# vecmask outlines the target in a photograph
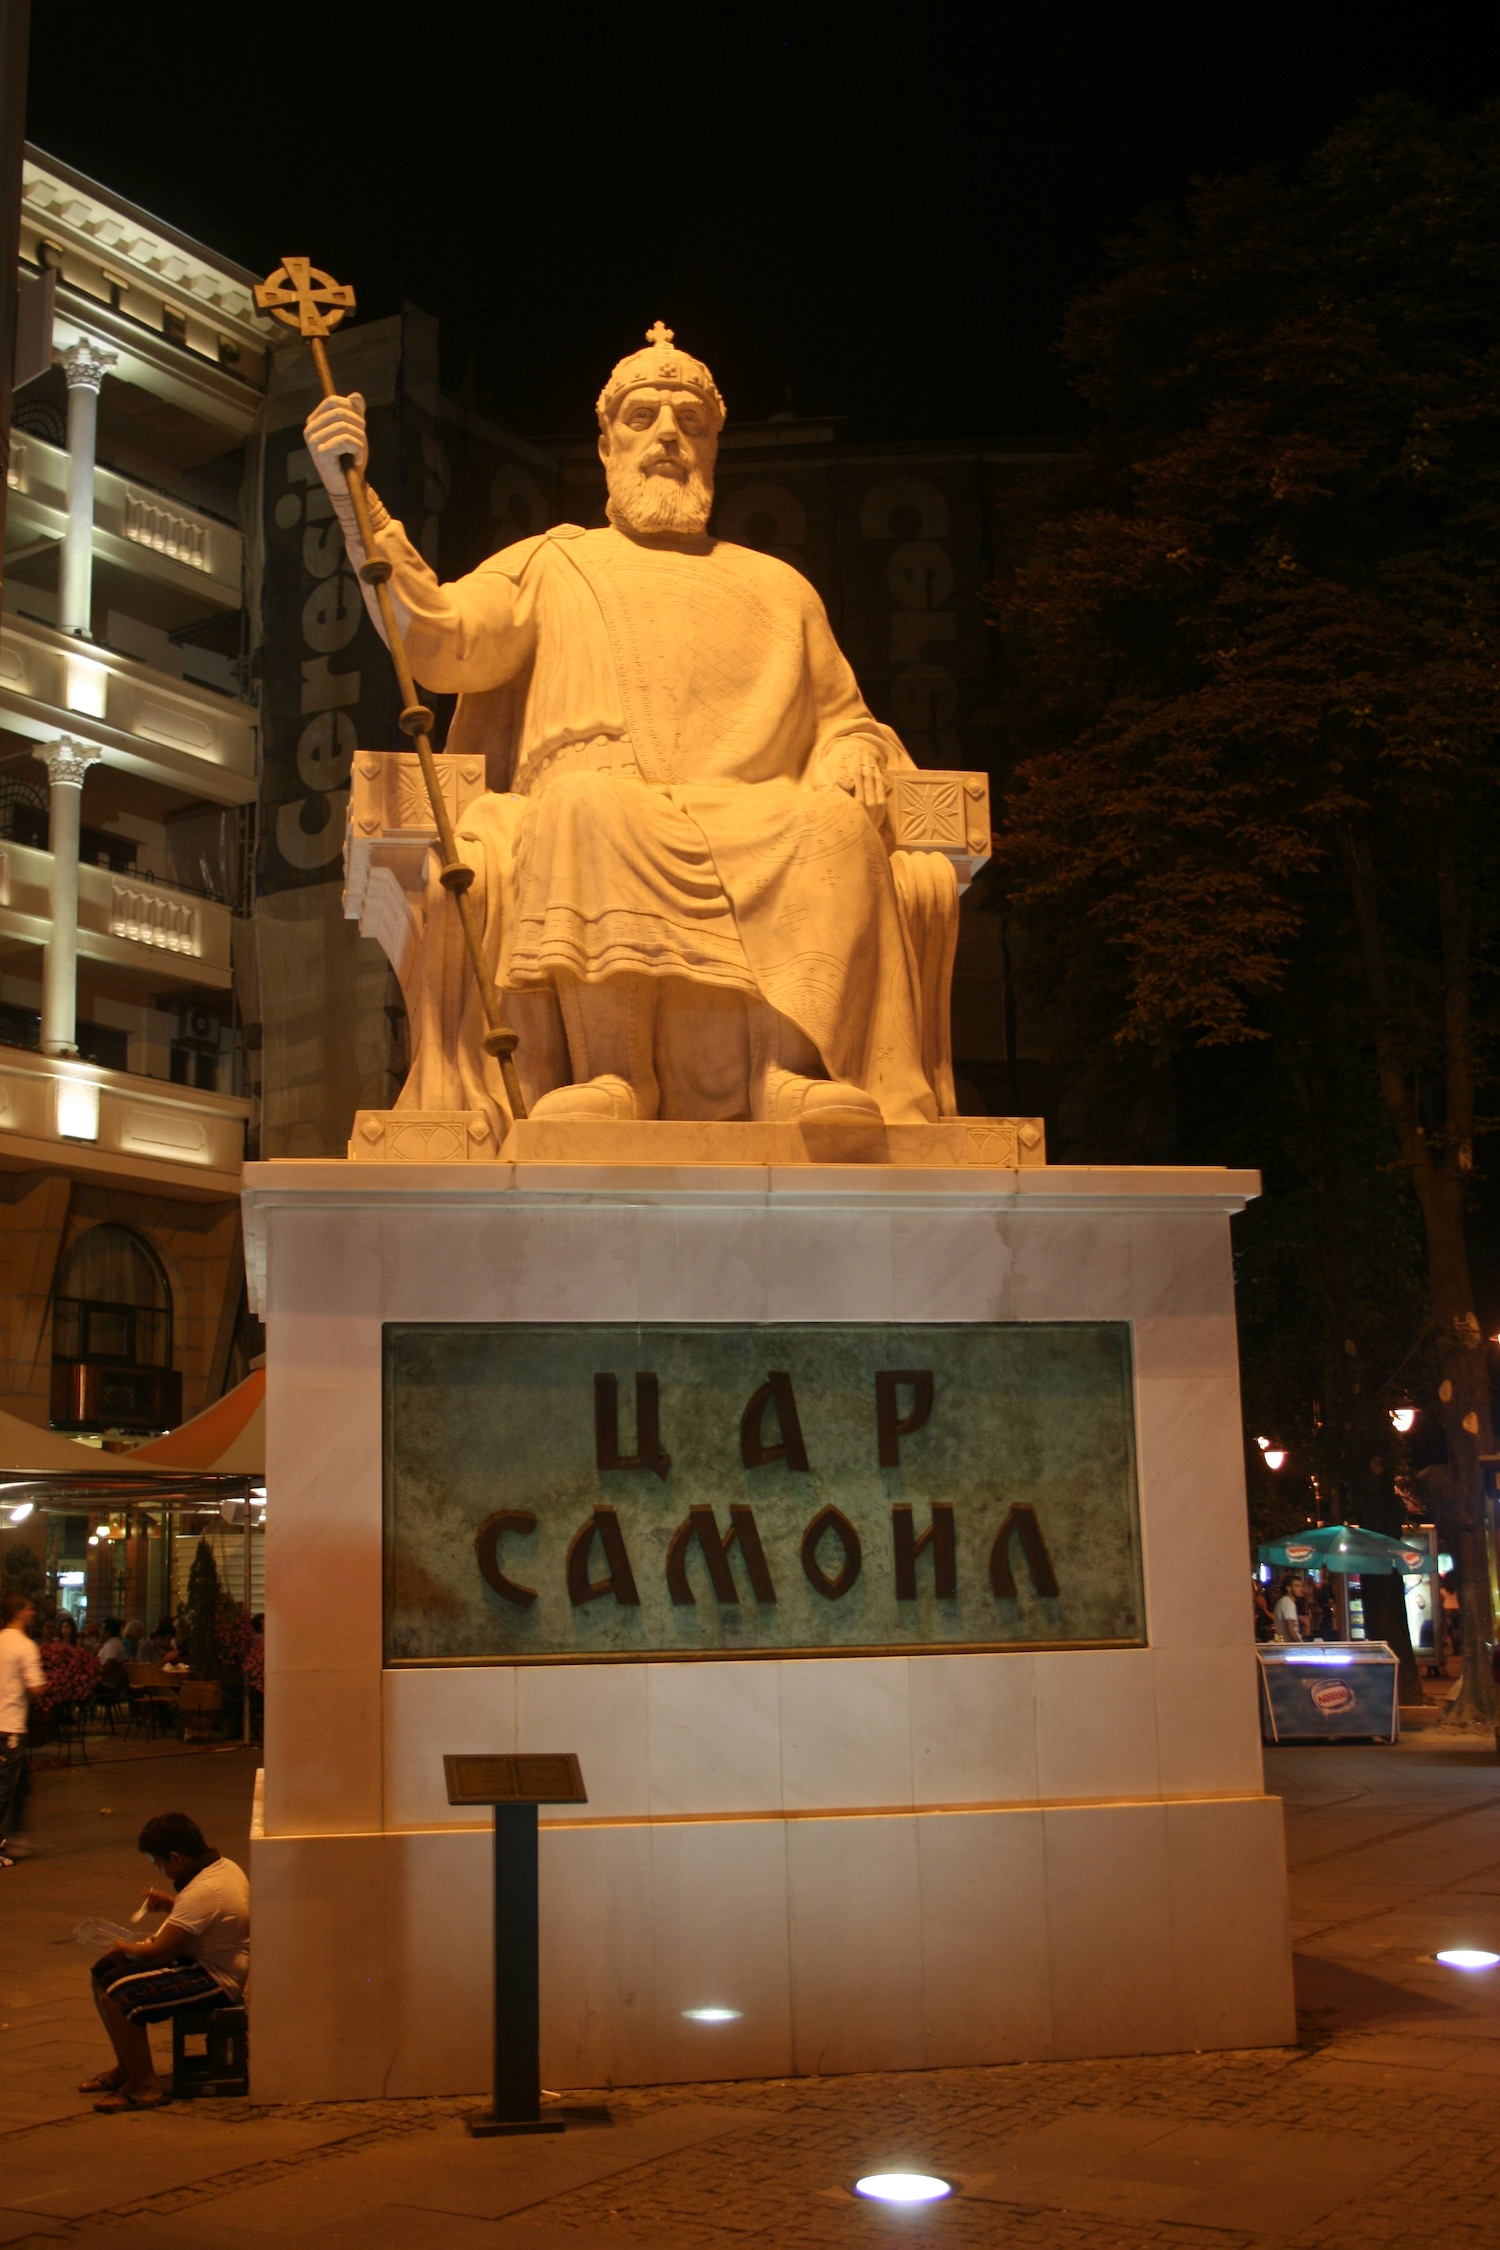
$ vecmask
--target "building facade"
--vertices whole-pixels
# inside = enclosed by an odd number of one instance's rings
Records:
[[[255,496],[268,358],[248,274],[39,152],[26,153],[20,280],[44,296],[51,323],[51,363],[15,392],[0,650],[0,1323],[0,1407],[26,1420],[84,1433],[160,1431],[204,1407],[241,1371],[247,1346],[237,1192],[252,1109],[246,1063],[250,880],[259,767],[258,716],[249,667],[257,560]]]

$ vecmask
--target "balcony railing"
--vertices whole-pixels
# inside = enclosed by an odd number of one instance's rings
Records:
[[[147,973],[156,979],[227,990],[231,984],[232,915],[225,905],[136,876],[82,863],[79,869],[78,949],[80,956]],[[51,853],[5,839],[0,842],[0,933],[21,943],[44,944],[50,925]]]
[[[97,742],[110,762],[224,805],[252,802],[256,784],[256,716],[253,705],[163,673],[137,659],[66,636],[29,618],[7,613],[0,636],[0,716],[7,728],[43,741],[65,733]]]
[[[243,537],[234,526],[100,465],[95,472],[95,555],[178,585],[193,583],[205,598],[236,609],[243,601]],[[9,477],[11,496],[8,512],[12,542],[62,535],[66,522],[68,453],[29,433],[13,433]]]
[[[204,902],[144,883],[111,878],[109,917],[110,934],[138,944],[199,959],[203,952]]]
[[[0,1164],[63,1167],[122,1184],[153,1183],[180,1197],[213,1197],[238,1193],[250,1103],[240,1098],[10,1047],[0,1047]]]
[[[182,1376],[170,1368],[138,1367],[53,1358],[51,1370],[50,1417],[53,1428],[87,1431],[115,1429],[132,1432],[153,1432],[172,1428],[182,1419]]]

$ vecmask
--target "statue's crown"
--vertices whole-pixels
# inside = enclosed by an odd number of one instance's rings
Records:
[[[597,401],[596,412],[602,429],[621,398],[632,389],[655,384],[684,386],[696,392],[711,408],[716,417],[716,427],[722,427],[727,416],[724,401],[706,364],[674,347],[674,332],[658,319],[646,333],[648,345],[618,362]]]

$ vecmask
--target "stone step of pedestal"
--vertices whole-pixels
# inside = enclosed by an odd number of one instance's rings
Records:
[[[896,1125],[833,1121],[790,1123],[528,1119],[514,1125],[501,1150],[502,1159],[513,1162],[645,1165],[799,1165],[813,1163],[887,1165],[905,1168],[978,1168],[1010,1170],[1046,1165],[1045,1138],[1042,1119],[962,1117],[929,1124]]]
[[[905,1168],[1028,1169],[1046,1164],[1044,1124],[1040,1118],[961,1117],[928,1124],[895,1125],[824,1121],[805,1123],[527,1119],[514,1126],[498,1153],[501,1160],[516,1163],[649,1166],[794,1166],[813,1163],[887,1165]],[[493,1160],[497,1153],[480,1112],[359,1111],[349,1146],[350,1158],[357,1161],[466,1162]]]

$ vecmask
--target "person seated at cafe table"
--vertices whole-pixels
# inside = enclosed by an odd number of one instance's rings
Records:
[[[171,1909],[153,1937],[118,1946],[91,1966],[92,1995],[118,2063],[82,2084],[79,2091],[101,2095],[94,2108],[103,2114],[157,2107],[169,2098],[156,2075],[147,2027],[186,2010],[240,2003],[249,1967],[249,1885],[243,1870],[208,1844],[199,1825],[184,1813],[168,1812],[146,1821],[137,1844],[163,1880],[146,1888],[143,1904],[148,1909]]]
[[[170,1616],[165,1616],[159,1622],[154,1636],[157,1650],[156,1661],[166,1668],[186,1668],[186,1659],[180,1650],[176,1621]]]

